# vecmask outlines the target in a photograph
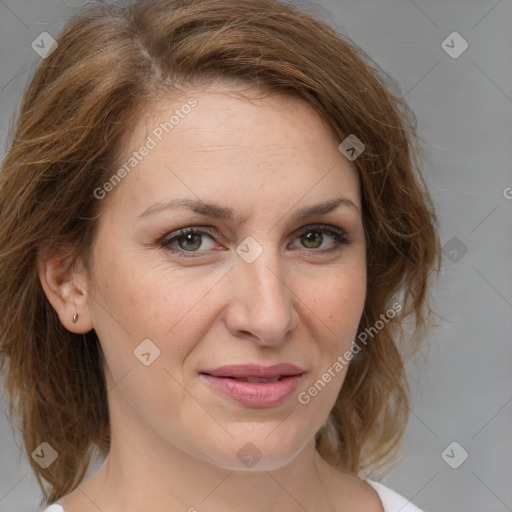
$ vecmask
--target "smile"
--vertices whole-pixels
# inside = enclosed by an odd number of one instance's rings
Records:
[[[269,407],[282,403],[294,392],[305,372],[301,367],[288,363],[281,363],[267,366],[252,363],[243,365],[225,365],[221,367],[201,371],[200,374],[212,389],[243,405],[251,407]]]
[[[276,376],[271,378],[251,377],[218,377],[207,374],[201,374],[201,376],[208,384],[211,388],[220,393],[243,405],[251,407],[267,407],[274,406],[283,402],[295,391],[300,381],[304,374],[300,374],[289,376]]]

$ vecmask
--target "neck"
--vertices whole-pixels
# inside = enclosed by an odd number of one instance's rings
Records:
[[[127,450],[116,443],[111,448],[109,455],[98,472],[89,481],[90,498],[102,510],[151,510],[155,512],[178,510],[193,512],[210,511],[235,512],[249,508],[255,512],[276,512],[314,510],[318,512],[331,512],[335,510],[324,487],[326,464],[315,451],[312,440],[292,461],[278,469],[267,471],[225,469],[200,460],[173,447],[164,451],[160,449],[158,454],[135,446]],[[87,488],[83,487],[84,492],[89,494]]]

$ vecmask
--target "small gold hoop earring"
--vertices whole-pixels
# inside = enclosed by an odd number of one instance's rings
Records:
[[[77,312],[75,312],[75,314],[73,316],[73,323],[76,323],[78,319],[79,316]]]

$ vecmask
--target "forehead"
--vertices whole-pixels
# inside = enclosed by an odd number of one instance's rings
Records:
[[[182,91],[179,98],[162,98],[152,103],[143,111],[130,139],[130,146],[134,147],[146,136],[153,136],[159,146],[170,148],[174,143],[189,151],[214,153],[217,155],[243,153],[250,147],[252,156],[264,155],[273,151],[278,153],[293,150],[311,158],[320,159],[318,141],[322,140],[322,146],[337,147],[338,143],[330,129],[310,105],[296,94],[275,91],[271,92],[252,86],[237,86],[220,82],[215,82],[205,87]]]
[[[212,203],[219,194],[235,203],[282,197],[284,204],[309,194],[319,194],[325,200],[325,191],[344,192],[354,203],[359,204],[359,182],[357,169],[338,150],[338,142],[332,132],[310,105],[298,97],[281,93],[262,96],[258,89],[233,90],[212,87],[205,90],[190,90],[179,99],[160,99],[144,111],[121,158],[126,163],[131,159],[135,165],[123,182],[125,194],[134,206],[141,207],[151,199],[187,197]],[[145,146],[150,147],[139,160],[132,155]]]

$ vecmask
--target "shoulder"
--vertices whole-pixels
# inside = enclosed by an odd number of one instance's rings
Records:
[[[366,480],[367,483],[372,486],[379,495],[380,498],[384,507],[384,512],[422,512],[421,510],[404,497],[381,483],[370,480]]]
[[[377,491],[365,481],[350,473],[333,468],[326,465],[320,474],[329,489],[329,494],[340,505],[338,510],[343,511],[363,510],[366,512],[387,512],[383,507]]]

